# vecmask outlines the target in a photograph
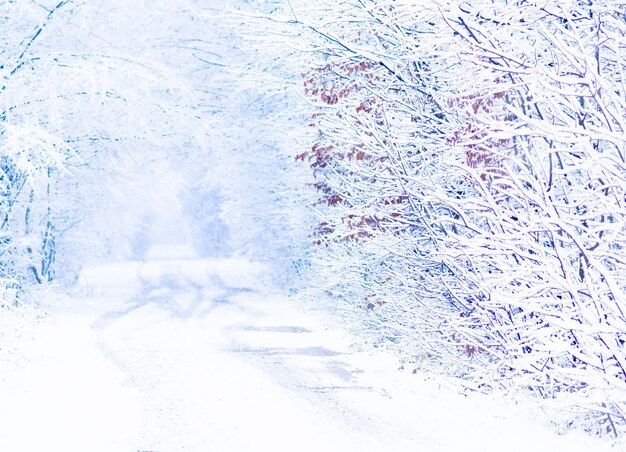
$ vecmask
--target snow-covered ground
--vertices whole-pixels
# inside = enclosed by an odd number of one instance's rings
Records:
[[[381,351],[358,351],[355,340],[342,330],[336,319],[315,307],[313,302],[274,293],[264,277],[264,267],[241,258],[221,260],[199,259],[186,247],[160,247],[147,252],[148,261],[111,264],[88,268],[83,272],[78,288],[72,296],[50,293],[43,297],[42,311],[3,312],[4,336],[0,340],[2,367],[0,386],[0,451],[14,452],[259,451],[537,451],[599,452],[611,449],[608,444],[577,433],[558,436],[532,419],[522,408],[482,396],[464,397],[441,387],[435,380],[397,371],[397,359]],[[47,313],[34,328],[27,327],[43,312]]]

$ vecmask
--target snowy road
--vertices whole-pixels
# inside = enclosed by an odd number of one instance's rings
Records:
[[[50,318],[29,341],[20,340],[20,353],[25,357],[3,381],[0,402],[15,409],[1,411],[0,451],[101,451],[105,452],[254,451],[500,451],[505,441],[508,450],[602,451],[605,445],[575,436],[557,437],[541,427],[522,422],[500,402],[459,397],[415,376],[394,372],[395,360],[380,354],[356,352],[348,335],[326,315],[268,290],[261,266],[239,259],[217,261],[180,258],[106,265],[88,269],[81,278],[83,296],[51,298]]]
[[[267,450],[347,450],[356,445],[361,450],[374,445],[355,433],[350,439],[334,420],[325,418],[313,406],[290,395],[289,390],[276,384],[268,374],[251,366],[243,356],[259,358],[274,354],[332,356],[336,353],[319,347],[279,349],[260,345],[258,341],[239,341],[240,333],[278,333],[287,337],[305,329],[281,325],[267,328],[259,324],[264,314],[255,307],[264,302],[251,290],[249,276],[256,270],[244,262],[222,262],[220,267],[231,270],[220,276],[218,268],[208,261],[171,261],[139,265],[138,270],[143,286],[136,301],[120,310],[106,313],[96,323],[100,346],[110,360],[130,376],[130,383],[141,395],[143,410],[142,428],[139,437],[139,449],[152,451]],[[285,337],[286,347],[298,341]]]
[[[129,376],[132,387],[139,391],[143,408],[142,425],[138,440],[139,450],[159,451],[262,450],[292,451],[388,450],[376,428],[369,426],[370,420],[326,410],[325,404],[319,402],[320,395],[341,390],[370,391],[374,389],[357,385],[354,376],[357,372],[339,359],[349,351],[329,348],[339,343],[324,344],[309,326],[320,327],[319,320],[307,321],[282,298],[255,290],[261,283],[262,268],[238,260],[217,262],[189,260],[172,260],[137,264],[134,269],[141,286],[139,293],[119,310],[103,313],[94,325],[99,337],[99,346],[109,360]],[[116,269],[100,268],[99,275],[114,273]],[[134,274],[131,268],[125,268],[125,276]],[[107,281],[100,280],[100,291]]]

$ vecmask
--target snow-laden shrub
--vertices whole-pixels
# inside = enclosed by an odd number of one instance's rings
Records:
[[[321,214],[315,237],[328,290],[364,308],[367,324],[415,355],[417,361],[474,382],[475,387],[528,388],[544,398],[602,415],[612,431],[624,422],[626,378],[623,233],[625,225],[624,61],[624,4],[618,1],[590,2],[383,2],[372,0],[309,4],[291,1],[284,9],[284,22],[293,23],[307,40],[308,69],[303,76],[303,96],[320,107],[311,124],[318,134],[310,149],[298,156],[314,170]]]
[[[620,2],[556,3],[535,6],[521,3],[515,7],[475,3],[461,8],[453,5],[442,12],[451,40],[457,38],[458,65],[446,65],[447,86],[469,73],[472,84],[448,95],[446,101],[457,107],[458,134],[453,137],[454,151],[443,162],[470,186],[461,196],[427,196],[461,215],[463,225],[455,214],[449,216],[450,226],[439,256],[448,266],[460,265],[471,292],[455,294],[468,305],[458,329],[464,339],[483,350],[495,349],[501,375],[519,385],[526,385],[545,397],[567,399],[569,403],[612,414],[623,423],[626,405],[626,355],[623,350],[626,328],[624,310],[624,254],[621,236],[626,225],[624,206],[624,137],[625,111],[623,70],[626,64],[618,43],[624,43],[623,6]]]

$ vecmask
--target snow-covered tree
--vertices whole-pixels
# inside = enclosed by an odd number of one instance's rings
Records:
[[[282,33],[273,20],[277,5],[275,1],[259,2],[234,2],[218,16],[218,30],[230,46],[219,48],[223,51],[222,66],[211,72],[211,84],[219,95],[215,103],[215,114],[211,116],[212,144],[215,152],[207,167],[205,181],[199,188],[207,193],[216,192],[221,198],[221,221],[228,229],[229,248],[268,264],[273,281],[279,284],[294,285],[306,267],[310,243],[308,231],[312,225],[309,206],[312,195],[304,186],[312,179],[305,167],[294,167],[293,160],[302,144],[307,138],[306,124],[309,110],[303,107],[302,100],[298,93],[300,62],[295,59],[297,51],[276,36]]]
[[[177,155],[206,150],[205,131],[195,112],[199,98],[184,76],[194,60],[186,36],[162,32],[192,22],[193,6],[187,2],[165,2],[150,5],[115,2],[98,3],[17,1],[3,3],[3,27],[5,31],[1,51],[0,127],[2,136],[3,228],[2,276],[17,285],[51,280],[56,254],[63,274],[72,275],[83,263],[113,256],[128,256],[132,236],[146,226],[141,222],[155,206],[174,202],[182,181],[168,169],[168,161]],[[157,17],[151,8],[157,7],[164,16]]]

